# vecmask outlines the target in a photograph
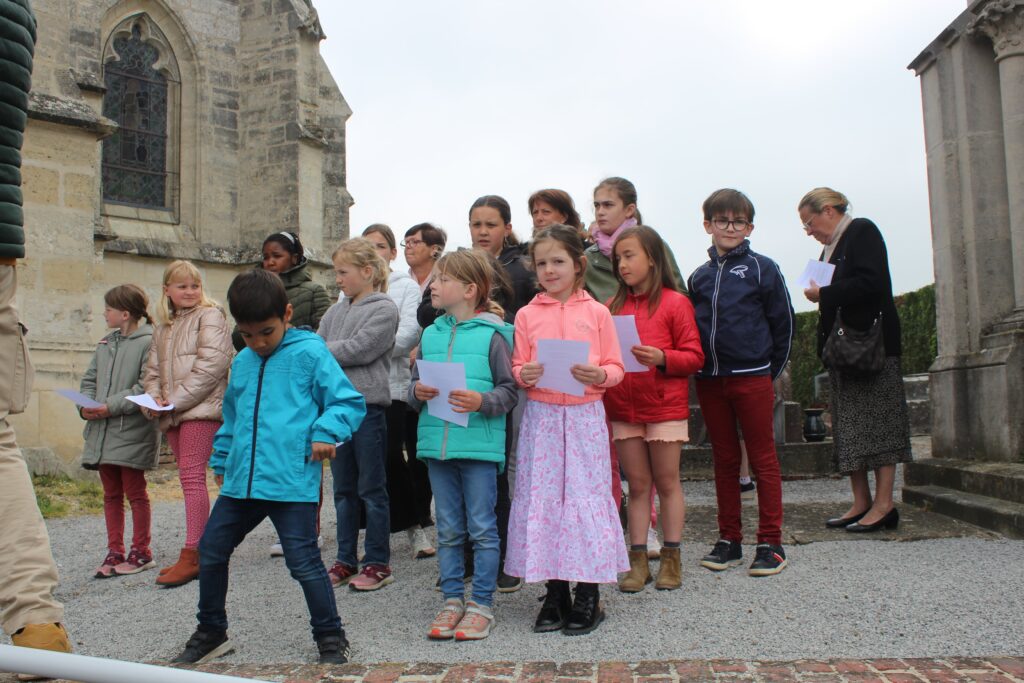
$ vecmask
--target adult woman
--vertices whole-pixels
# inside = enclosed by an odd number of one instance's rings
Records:
[[[422,292],[426,290],[435,261],[439,258],[444,249],[446,242],[446,233],[440,228],[429,223],[422,223],[413,226],[407,230],[401,245],[404,250],[404,256],[409,269],[409,273],[416,282]]]
[[[819,315],[817,348],[819,357],[839,315],[845,325],[858,330],[868,330],[880,314],[886,355],[884,369],[875,376],[861,377],[829,369],[834,438],[834,458],[838,472],[850,476],[854,502],[845,514],[825,522],[829,528],[844,528],[850,532],[869,532],[898,526],[899,514],[892,501],[896,463],[911,461],[908,416],[901,369],[900,325],[894,303],[886,247],[880,231],[871,220],[849,216],[849,200],[841,193],[825,187],[811,190],[798,203],[798,212],[806,233],[825,246],[820,258],[836,266],[830,285],[819,287],[814,281],[804,294],[811,301],[819,304]],[[872,500],[867,471],[875,470],[876,490]]]
[[[561,224],[576,228],[584,242],[585,247],[590,246],[589,234],[584,226],[571,197],[567,192],[557,189],[543,189],[535,192],[528,198],[528,206],[533,223],[533,234],[537,234],[541,230],[553,224]]]
[[[391,406],[386,410],[387,433],[387,451],[386,472],[390,509],[390,533],[406,530],[414,558],[431,557],[436,554],[423,529],[431,524],[429,512],[423,517],[421,510],[429,511],[431,490],[424,466],[415,456],[416,413],[409,410],[406,401],[411,375],[408,357],[419,341],[420,331],[416,316],[421,294],[416,284],[408,274],[389,268],[397,257],[397,247],[394,234],[388,225],[374,224],[364,229],[362,235],[370,241],[379,254],[389,265],[388,293],[399,309],[399,323],[389,371]]]

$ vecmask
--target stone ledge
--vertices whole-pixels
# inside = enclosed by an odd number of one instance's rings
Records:
[[[97,135],[99,139],[106,137],[114,133],[118,127],[115,122],[105,117],[97,115],[89,105],[84,102],[31,91],[29,95],[29,105],[28,114],[29,118],[47,122],[72,126],[84,129]]]

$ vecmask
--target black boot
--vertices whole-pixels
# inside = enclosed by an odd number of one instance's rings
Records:
[[[572,608],[563,630],[564,635],[581,635],[589,633],[596,629],[604,619],[604,612],[599,600],[599,592],[597,584],[579,582],[577,586]]]
[[[572,606],[568,581],[552,580],[546,583],[546,594],[544,598],[542,607],[535,622],[534,631],[538,633],[557,631],[564,627]]]

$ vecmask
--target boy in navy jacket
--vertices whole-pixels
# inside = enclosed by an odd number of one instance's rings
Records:
[[[756,555],[748,573],[753,576],[766,576],[780,573],[787,563],[781,543],[782,506],[781,475],[773,437],[773,380],[784,370],[789,356],[794,327],[793,310],[781,271],[772,260],[751,250],[748,237],[753,230],[754,207],[745,194],[733,189],[721,189],[711,194],[703,204],[704,229],[712,238],[709,262],[695,270],[688,282],[706,362],[696,381],[697,393],[713,451],[720,540],[700,564],[717,572],[742,563],[741,492],[736,484],[741,463],[740,430],[746,446],[750,467],[757,479],[759,518]]]
[[[229,307],[247,347],[235,357],[223,403],[223,424],[215,436],[210,464],[221,489],[199,545],[200,562],[198,627],[175,662],[201,663],[231,651],[225,603],[228,584],[228,564],[234,549],[264,519],[270,517],[280,538],[287,568],[302,588],[310,614],[310,621],[321,663],[347,663],[348,645],[337,611],[334,592],[317,545],[317,519],[323,461],[334,457],[336,444],[350,439],[365,417],[365,404],[318,334],[289,326],[292,311],[283,282],[272,272],[256,268],[236,277],[227,292]]]

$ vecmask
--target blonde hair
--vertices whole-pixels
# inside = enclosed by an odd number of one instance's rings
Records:
[[[465,249],[444,254],[435,265],[435,270],[438,275],[445,275],[465,284],[472,284],[477,286],[477,299],[474,303],[474,312],[487,311],[503,319],[504,309],[492,299],[492,289],[497,281],[494,259],[477,249]]]
[[[162,282],[163,286],[168,286],[174,281],[192,280],[200,286],[200,300],[197,306],[202,307],[219,307],[218,303],[206,295],[201,274],[194,264],[186,260],[175,260],[165,268]],[[174,306],[169,297],[161,293],[156,310],[156,319],[159,324],[170,324],[176,313]]]
[[[339,259],[359,269],[370,267],[372,271],[371,281],[374,291],[385,293],[388,287],[389,267],[377,251],[372,242],[362,236],[342,241],[332,254],[332,260]]]
[[[815,214],[820,214],[828,205],[841,214],[845,214],[849,207],[850,202],[844,194],[828,187],[819,187],[807,192],[798,204],[798,211],[806,206]]]

